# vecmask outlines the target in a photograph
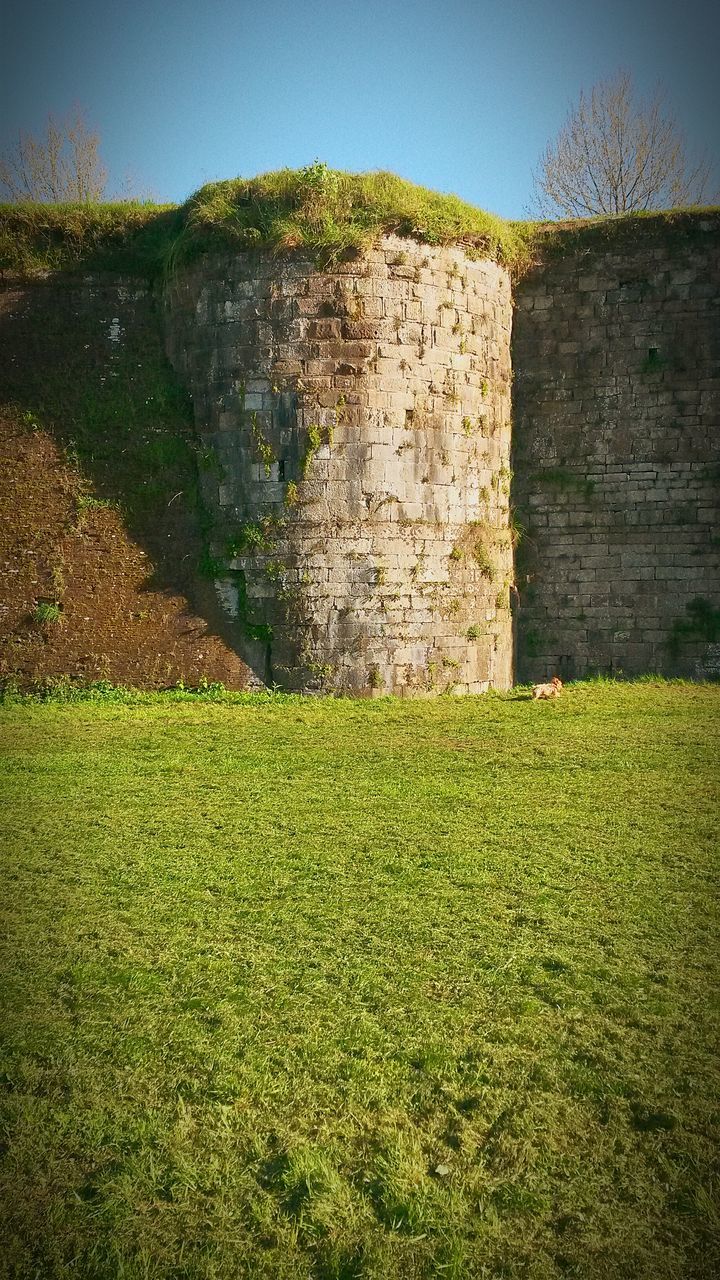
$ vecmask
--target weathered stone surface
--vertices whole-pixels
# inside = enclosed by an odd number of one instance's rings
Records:
[[[504,687],[512,680],[513,646],[509,601],[519,599],[517,672],[521,678],[647,671],[713,674],[717,662],[709,655],[720,601],[720,546],[717,529],[720,446],[719,218],[695,215],[680,234],[668,223],[637,223],[625,237],[590,241],[540,264],[516,285],[511,370],[509,278],[501,266],[469,261],[461,249],[430,248],[390,237],[365,257],[320,273],[307,261],[246,254],[206,259],[182,273],[167,294],[169,350],[191,390],[208,466],[202,474],[206,503],[215,516],[214,551],[226,564],[217,593],[237,619],[238,645],[264,678],[292,688],[411,693]],[[524,535],[513,575],[509,509],[510,385],[513,378],[513,506]]]
[[[238,646],[265,679],[285,687],[366,693],[479,692],[511,685],[512,631],[508,594],[513,577],[509,514],[511,296],[509,276],[497,263],[469,260],[459,248],[439,249],[389,237],[361,259],[323,272],[297,257],[270,261],[259,253],[215,257],[183,271],[166,294],[168,352],[193,393],[197,426],[208,463],[203,472],[204,498],[215,519],[214,553],[229,558],[217,596],[238,622]]]
[[[697,216],[685,235],[649,221],[613,248],[599,243],[550,260],[526,276],[516,288],[512,351],[514,374],[513,500],[525,532],[516,568],[520,593],[518,675],[522,678],[579,677],[590,672],[706,674],[716,670],[702,626],[689,630],[687,605],[698,598],[706,602],[705,613],[720,606],[720,542],[717,537],[720,466],[720,217]]]

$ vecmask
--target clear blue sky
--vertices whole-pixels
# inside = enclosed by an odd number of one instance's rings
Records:
[[[661,80],[671,111],[692,147],[705,148],[714,160],[713,196],[720,186],[720,72],[720,4],[693,0],[387,0],[77,0],[3,0],[0,33],[0,152],[9,149],[19,130],[41,132],[49,112],[62,116],[77,102],[101,136],[103,156],[116,192],[127,174],[155,199],[180,201],[205,181],[309,164],[317,157],[336,169],[385,169],[510,217],[523,217],[531,198],[531,173],[546,142],[554,137],[581,90],[625,67],[641,91],[650,92]]]

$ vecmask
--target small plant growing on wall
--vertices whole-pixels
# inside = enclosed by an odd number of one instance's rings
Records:
[[[424,570],[426,559],[425,553],[421,552],[418,556],[416,562],[412,567],[410,571],[410,576],[413,581],[417,580],[418,577],[421,576]]]
[[[251,429],[254,448],[262,463],[267,477],[270,476],[271,468],[272,464],[277,460],[273,449],[271,445],[263,435],[257,420],[257,414],[253,412],[251,423]]]
[[[488,550],[482,539],[478,539],[475,543],[473,547],[472,555],[475,562],[478,566],[482,575],[492,581],[494,574],[494,566]]]
[[[525,533],[524,527],[517,517],[515,511],[513,510],[510,517],[510,536],[512,547],[517,550],[522,540]]]
[[[448,372],[445,379],[445,383],[443,389],[443,393],[448,404],[455,407],[460,401],[460,396],[458,388],[457,377]]]
[[[282,584],[285,571],[285,567],[281,561],[276,560],[265,563],[265,573],[269,581]]]
[[[274,544],[274,538],[282,522],[272,516],[266,516],[259,520],[244,522],[228,540],[226,547],[226,554],[231,558],[241,555],[267,551],[271,549]]]
[[[313,423],[308,426],[306,447],[300,463],[301,475],[305,478],[316,454],[321,447],[325,443],[332,448],[334,437],[333,427],[328,424]]]
[[[320,688],[324,688],[327,683],[335,674],[336,670],[336,665],[329,663],[320,663],[313,661],[309,661],[305,663],[306,669],[310,677],[319,684]]]
[[[53,624],[60,621],[62,614],[62,607],[58,601],[44,601],[40,600],[36,605],[33,611],[32,616],[34,622],[40,625]]]

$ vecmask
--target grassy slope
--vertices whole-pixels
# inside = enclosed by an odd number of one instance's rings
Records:
[[[160,272],[167,246],[178,226],[178,213],[176,207],[126,202],[111,204],[57,205],[31,203],[0,206],[0,272],[30,276],[75,268],[112,270],[125,273],[153,276]]]
[[[274,251],[302,250],[326,262],[357,254],[384,233],[394,233],[434,244],[461,243],[471,255],[492,257],[519,271],[535,255],[557,245],[576,252],[578,238],[605,242],[653,225],[680,236],[693,233],[703,210],[681,210],[553,224],[507,221],[450,195],[439,194],[385,172],[351,174],[316,164],[299,171],[287,170],[207,184],[180,206],[127,203],[100,205],[0,205],[0,272],[28,274],[60,269],[107,269],[152,277],[170,272],[181,262],[216,247],[269,248]]]
[[[169,1277],[472,1277],[688,1280],[715,1274],[717,1111],[717,880],[717,687],[578,685],[555,704],[533,704],[520,695],[432,703],[150,700],[132,704],[10,705],[2,711],[5,751],[4,1026],[4,1277]]]
[[[469,251],[513,262],[527,237],[522,229],[449,195],[441,195],[387,173],[350,174],[317,165],[298,171],[284,170],[248,179],[239,178],[205,185],[180,207],[132,203],[109,205],[0,205],[0,269],[27,274],[76,267],[110,269],[152,276],[169,272],[179,263],[212,248],[234,246],[242,249],[265,247],[278,251],[302,249],[327,261],[358,252],[386,232],[411,235],[431,243],[463,242]]]

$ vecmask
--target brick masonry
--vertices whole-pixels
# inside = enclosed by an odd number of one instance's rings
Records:
[[[324,271],[302,258],[243,253],[210,256],[183,270],[164,291],[162,318],[168,352],[192,397],[217,603],[213,623],[265,681],[299,689],[411,695],[508,687],[512,680],[642,671],[720,678],[720,532],[717,521],[720,468],[720,214],[698,213],[573,230],[511,289],[506,271],[490,261],[471,261],[461,248],[434,248],[390,236],[368,255]],[[32,293],[53,295],[52,324],[36,331],[38,376],[53,369],[54,331],[70,325],[82,349],[99,327],[111,377],[132,333],[156,342],[156,303],[143,282],[91,275],[81,281],[37,282]],[[4,378],[12,395],[15,357],[9,349]],[[519,524],[524,531],[513,563],[511,530]]]
[[[520,600],[517,666],[518,678],[579,677],[592,672],[717,676],[720,593],[720,531],[717,520],[720,471],[720,216],[695,214],[678,217],[673,225],[634,219],[625,232],[616,225],[611,241],[593,227],[576,237],[563,254],[549,255],[516,285],[513,333],[513,503],[524,531],[516,566]]]
[[[295,256],[277,259],[261,253],[215,256],[182,271],[166,293],[168,354],[191,390],[202,448],[204,498],[214,521],[212,540],[218,598],[237,623],[238,646],[261,678],[286,688],[368,694],[484,691],[511,685],[513,644],[510,593],[513,576],[509,513],[511,384],[510,358],[511,292],[508,272],[491,261],[471,261],[460,248],[436,248],[389,236],[363,257],[323,271]]]

